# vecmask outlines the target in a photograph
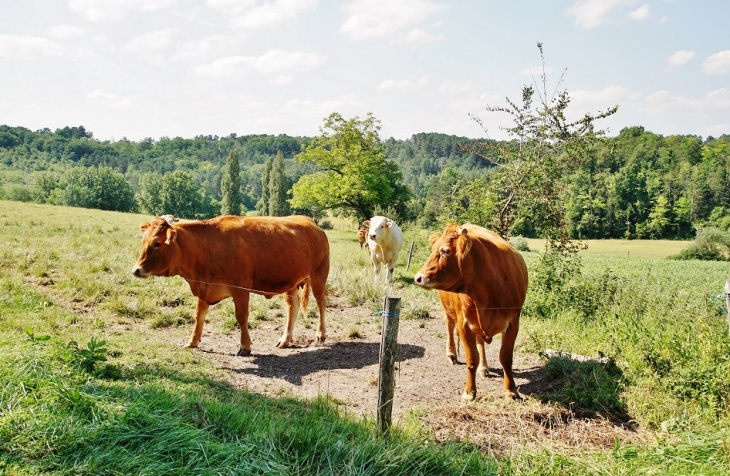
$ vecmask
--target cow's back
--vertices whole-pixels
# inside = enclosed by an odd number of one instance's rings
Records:
[[[470,278],[465,293],[471,295],[479,294],[483,296],[488,294],[490,306],[497,307],[512,307],[521,308],[525,300],[528,284],[528,274],[525,262],[521,254],[505,240],[497,234],[478,226],[470,224],[464,224],[472,241],[472,247],[465,259],[469,260]]]
[[[284,292],[293,280],[298,284],[316,269],[329,268],[329,244],[325,233],[308,217],[301,216],[279,217],[253,217],[223,216],[207,220],[177,225],[187,233],[180,233],[181,246],[197,263],[194,274],[208,274],[203,279],[207,278],[226,283],[247,285],[269,292],[277,291]]]

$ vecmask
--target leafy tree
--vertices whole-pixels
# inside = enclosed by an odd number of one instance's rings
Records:
[[[133,210],[135,206],[134,195],[130,185],[121,173],[110,168],[101,166],[89,168],[75,167],[68,170],[63,174],[59,188],[60,192],[54,196],[56,203],[70,206],[127,212]]]
[[[268,214],[271,216],[285,216],[290,214],[290,208],[287,200],[288,182],[285,172],[283,157],[282,153],[278,152],[273,162],[270,172],[269,182],[268,186],[269,190],[269,210]]]
[[[242,210],[241,195],[241,175],[238,154],[235,149],[229,153],[221,182],[221,193],[222,197],[221,204],[221,214],[226,215],[240,215]]]
[[[172,214],[178,217],[191,219],[205,216],[203,195],[195,183],[191,173],[179,170],[161,176],[155,173],[144,174],[140,179],[140,189],[138,195],[138,200],[142,209],[147,212],[155,215]]]
[[[324,126],[320,128],[321,136],[315,137],[295,158],[301,162],[313,162],[318,168],[317,172],[302,177],[293,185],[293,196],[290,203],[293,207],[304,208],[312,207],[324,210],[328,209],[347,217],[354,217],[361,221],[370,218],[376,208],[390,208],[405,216],[407,202],[411,197],[411,190],[404,184],[402,174],[397,164],[386,159],[385,149],[379,137],[380,123],[370,112],[364,120],[357,117],[347,120],[337,113],[332,113],[325,121]]]
[[[523,86],[521,104],[513,102],[508,97],[506,107],[487,106],[487,111],[506,113],[512,117],[513,125],[504,129],[514,140],[497,145],[493,141],[471,150],[498,166],[488,182],[489,190],[494,197],[494,220],[490,225],[496,228],[503,237],[507,237],[514,220],[521,215],[532,223],[536,231],[550,243],[552,247],[560,248],[570,243],[565,219],[564,186],[560,179],[575,170],[584,163],[590,148],[603,133],[593,127],[596,120],[610,116],[616,112],[617,106],[595,115],[587,114],[575,121],[567,120],[566,113],[571,100],[567,91],[558,89],[562,82],[562,76],[554,94],[548,95],[542,43],[538,43],[542,64],[541,83],[537,87]]]
[[[270,158],[266,160],[261,178],[261,198],[257,203],[257,207],[256,207],[258,214],[264,216],[269,214],[270,204],[270,188],[269,186],[273,162]]]

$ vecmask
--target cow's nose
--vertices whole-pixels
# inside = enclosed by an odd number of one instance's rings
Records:
[[[419,273],[420,274],[416,274],[414,278],[415,283],[420,285],[423,281],[423,275]]]
[[[369,238],[372,240],[375,240],[376,236],[377,235],[372,234],[370,236],[369,234]]]
[[[141,275],[141,269],[140,267],[137,267],[133,268],[133,275],[137,277],[140,277]]]

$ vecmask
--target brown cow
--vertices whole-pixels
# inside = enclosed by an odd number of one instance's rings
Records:
[[[476,395],[475,377],[477,368],[476,361],[476,335],[481,335],[487,343],[491,343],[492,337],[501,333],[500,362],[504,371],[505,398],[520,398],[514,380],[512,366],[514,345],[519,328],[519,317],[526,296],[528,281],[527,268],[521,255],[506,241],[493,232],[472,224],[458,225],[452,224],[446,227],[441,236],[433,235],[429,240],[432,247],[432,253],[414,278],[416,284],[426,289],[435,289],[458,293],[464,320],[459,326],[459,333],[464,346],[467,368],[467,378],[462,399],[473,400]]]
[[[196,348],[201,340],[204,322],[210,306],[230,297],[234,299],[236,318],[241,330],[239,355],[249,355],[251,351],[251,339],[248,331],[249,295],[255,293],[269,298],[284,293],[288,311],[286,327],[276,346],[282,348],[288,347],[292,341],[294,323],[299,309],[298,288],[304,288],[301,298],[302,309],[306,312],[310,287],[318,305],[319,318],[316,340],[317,344],[324,343],[326,336],[325,321],[326,285],[330,264],[328,236],[309,218],[302,216],[278,217],[255,217],[223,216],[212,219],[178,224],[161,216],[139,226],[143,233],[141,252],[132,273],[138,277],[179,275],[186,280],[197,299],[195,328],[186,348]]]
[[[369,219],[363,223],[363,224],[359,226],[357,234],[357,239],[360,245],[361,249],[364,247],[368,250],[367,237],[370,225]]]
[[[447,329],[447,357],[453,366],[458,363],[458,353],[454,337],[455,331],[460,332],[463,327],[464,317],[461,303],[459,294],[438,290],[438,294],[440,302],[445,313],[445,321]],[[486,379],[490,372],[486,360],[483,336],[476,334],[476,343],[479,356],[479,364],[477,369],[477,373]]]

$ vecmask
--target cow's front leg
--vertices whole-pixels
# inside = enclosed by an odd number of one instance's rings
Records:
[[[291,343],[293,336],[293,330],[296,318],[299,311],[299,307],[298,290],[296,286],[285,293],[285,299],[287,306],[287,320],[284,332],[277,343],[276,347],[281,348],[287,348]]]
[[[456,324],[456,319],[447,312],[445,310],[445,321],[447,329],[447,357],[452,365],[456,365],[458,362],[458,358],[455,341],[455,336],[454,336]]]
[[[211,305],[197,297],[195,325],[189,343],[184,346],[184,348],[197,348],[201,340],[204,324],[210,306]]]
[[[477,373],[484,378],[488,378],[490,371],[486,360],[485,347],[485,343],[484,338],[480,335],[476,335],[476,343],[479,354],[479,365],[477,369]]]
[[[236,355],[239,356],[247,356],[251,354],[251,340],[248,326],[250,292],[243,290],[238,290],[232,295],[234,302],[236,319],[241,331],[239,349]]]

